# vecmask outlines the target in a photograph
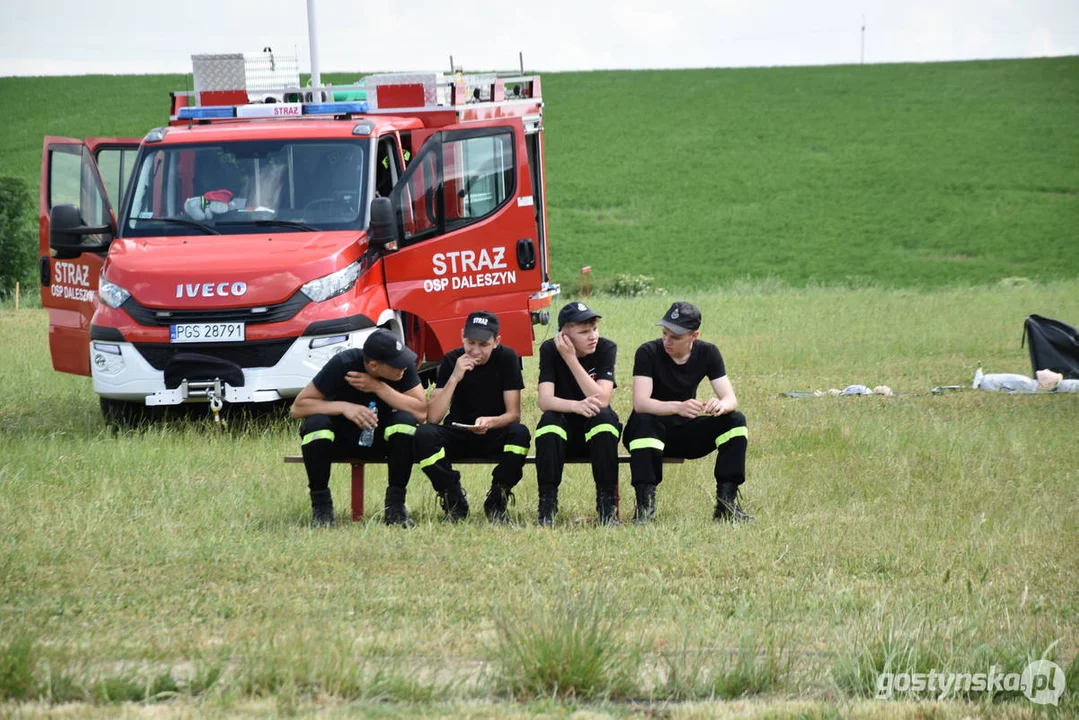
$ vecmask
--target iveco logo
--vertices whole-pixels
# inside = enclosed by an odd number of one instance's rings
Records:
[[[183,298],[240,296],[246,294],[247,286],[242,282],[220,282],[222,283],[182,284],[176,284],[176,298]]]

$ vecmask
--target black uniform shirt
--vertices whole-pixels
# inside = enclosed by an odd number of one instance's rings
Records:
[[[585,396],[571,370],[559,352],[554,339],[550,339],[541,344],[539,352],[539,383],[549,382],[554,384],[554,395],[559,398],[570,400],[582,400]],[[599,337],[595,352],[577,359],[593,381],[606,380],[615,383],[615,365],[617,345],[607,338]]]
[[[519,360],[515,350],[500,344],[493,351],[486,364],[475,367],[465,374],[454,390],[448,415],[444,422],[456,422],[464,424],[473,424],[476,418],[497,416],[506,412],[503,392],[509,390],[521,390],[524,386]],[[436,388],[444,388],[453,372],[457,361],[465,352],[463,347],[450,351],[442,360],[437,373]]]
[[[374,401],[383,408],[388,406],[382,401],[372,392],[362,392],[352,387],[345,379],[346,373],[352,371],[365,372],[363,350],[357,348],[343,351],[332,357],[312,380],[315,387],[328,400],[349,402],[368,407],[370,402]],[[421,383],[415,368],[409,366],[401,380],[381,380],[398,392],[405,393]]]
[[[715,345],[698,339],[693,344],[689,358],[685,364],[677,365],[664,349],[662,339],[655,339],[641,345],[636,352],[633,372],[634,376],[652,377],[653,382],[652,398],[661,401],[680,401],[695,398],[698,385],[705,376],[713,380],[726,376],[725,365],[719,350]]]

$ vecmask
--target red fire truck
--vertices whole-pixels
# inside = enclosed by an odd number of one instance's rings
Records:
[[[55,370],[91,376],[106,417],[117,417],[139,405],[258,403],[293,397],[334,353],[361,345],[375,327],[389,328],[419,355],[422,371],[431,372],[445,352],[459,345],[465,316],[480,308],[500,315],[502,341],[523,356],[532,354],[533,324],[548,322],[548,308],[558,289],[548,275],[541,91],[538,76],[444,76],[433,74],[366,77],[367,100],[334,100],[351,95],[343,88],[264,96],[254,103],[245,90],[201,94],[173,93],[170,123],[138,139],[45,137],[40,202],[41,297],[49,315],[49,343]]]

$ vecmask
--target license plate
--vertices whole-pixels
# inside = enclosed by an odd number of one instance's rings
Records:
[[[196,323],[174,324],[170,326],[170,343],[204,343],[245,341],[245,324],[241,322],[233,322],[231,323]]]

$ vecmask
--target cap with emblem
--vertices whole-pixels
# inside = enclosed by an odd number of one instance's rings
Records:
[[[380,328],[374,331],[366,340],[363,347],[364,358],[385,363],[397,369],[405,369],[409,367],[415,367],[417,357],[415,353],[405,345],[398,337],[388,330]]]
[[[468,339],[483,341],[487,341],[496,337],[499,333],[499,321],[497,316],[493,313],[485,311],[478,311],[470,314],[466,321],[464,329],[464,337]]]
[[[699,309],[691,303],[685,302],[674,302],[670,308],[657,325],[665,327],[677,335],[683,335],[698,330],[701,324],[701,315]]]
[[[558,318],[558,326],[560,331],[566,323],[581,323],[594,318],[599,318],[603,317],[583,303],[579,302],[570,302],[563,307],[559,313]]]

